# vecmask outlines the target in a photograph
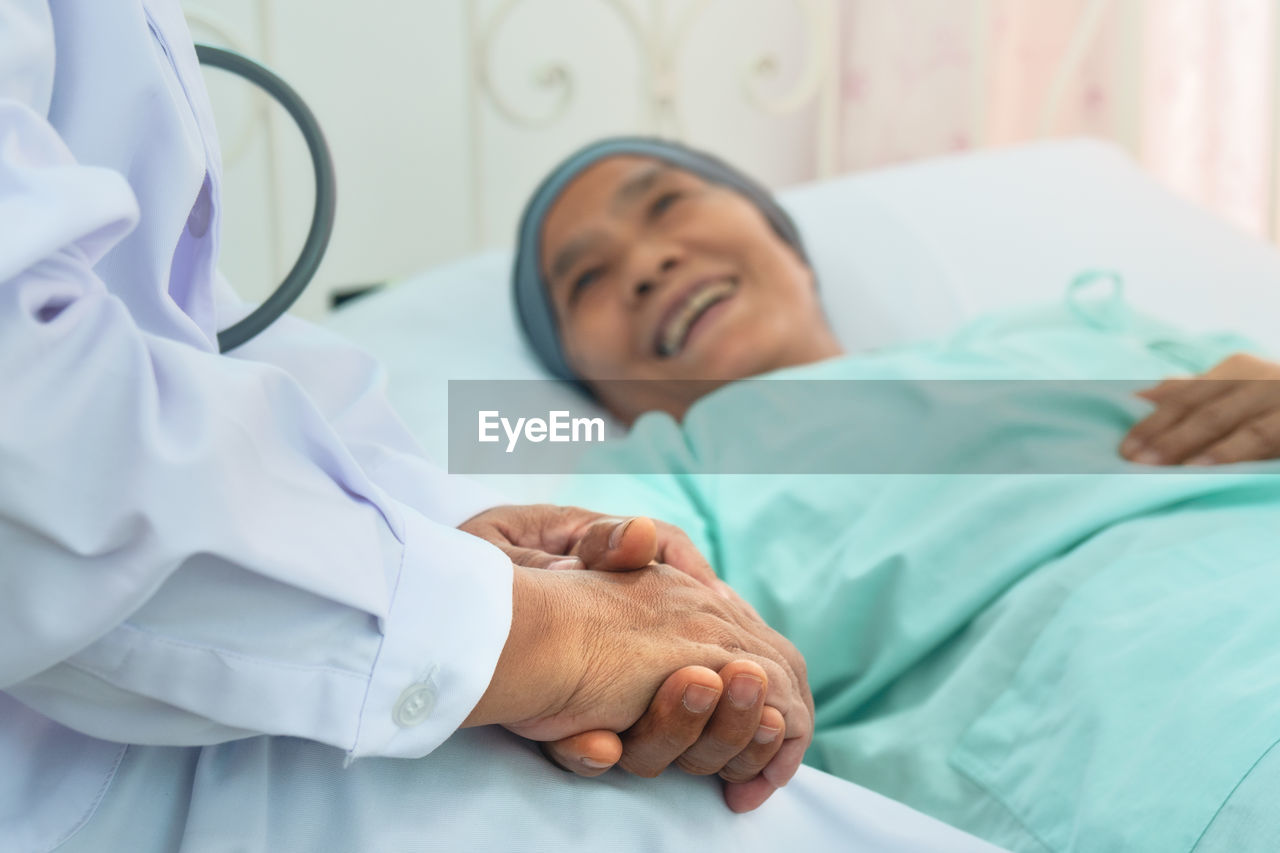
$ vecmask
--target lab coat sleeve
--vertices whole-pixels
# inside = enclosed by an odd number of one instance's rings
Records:
[[[362,755],[422,756],[460,725],[486,687],[510,626],[511,563],[495,548],[452,528],[484,502],[473,497],[454,507],[439,476],[415,487],[409,474],[390,474],[409,452],[377,449],[376,406],[355,404],[334,422],[300,382],[274,363],[228,357],[144,332],[92,271],[94,263],[131,229],[138,215],[136,200],[120,174],[77,164],[46,119],[53,71],[51,30],[44,2],[0,1],[0,313],[0,688],[57,721],[100,738],[143,743],[196,744],[261,733],[308,737]],[[319,368],[341,377],[352,363],[337,353]]]

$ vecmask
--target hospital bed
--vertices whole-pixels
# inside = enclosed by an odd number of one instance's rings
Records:
[[[1081,138],[961,155],[823,181],[779,194],[803,233],[834,328],[848,349],[858,351],[935,337],[989,310],[1060,299],[1068,282],[1084,269],[1112,269],[1123,278],[1126,299],[1138,309],[1193,331],[1233,330],[1254,339],[1270,352],[1280,352],[1280,251],[1156,185],[1119,147]],[[388,368],[390,396],[429,454],[441,463],[465,471],[467,460],[447,458],[448,379],[534,379],[547,377],[521,339],[509,297],[510,251],[488,251],[411,277],[334,313],[328,325],[376,354]],[[556,475],[484,477],[513,501],[547,500],[555,491]],[[607,417],[566,387],[561,393],[574,414]]]
[[[1067,284],[1085,269],[1113,269],[1123,280],[1125,297],[1137,309],[1193,331],[1231,330],[1252,338],[1274,354],[1280,350],[1280,255],[1275,248],[1173,195],[1146,176],[1120,148],[1083,138],[974,153],[829,180],[784,191],[781,196],[803,233],[833,326],[851,352],[937,337],[988,311],[1063,299]],[[519,335],[508,292],[511,254],[492,250],[415,276],[345,307],[331,318],[330,327],[374,352],[387,365],[392,399],[431,456],[456,468],[467,468],[468,459],[448,459],[447,408],[449,379],[538,379],[547,377]],[[515,502],[552,500],[564,475],[490,476],[484,479]],[[608,416],[565,386],[564,405],[576,415]],[[915,816],[908,812],[892,818],[907,827]]]

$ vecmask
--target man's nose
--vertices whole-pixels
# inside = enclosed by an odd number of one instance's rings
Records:
[[[632,297],[637,300],[644,298],[659,289],[665,283],[669,276],[680,264],[680,259],[677,252],[667,251],[660,254],[655,262],[651,262],[647,271],[642,270],[642,274],[635,280],[632,289]]]

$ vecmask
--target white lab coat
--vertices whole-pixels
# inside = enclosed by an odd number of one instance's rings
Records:
[[[194,48],[177,4],[160,0],[0,0],[0,590],[0,702],[0,839],[34,832],[33,849],[74,825],[108,777],[121,749],[102,740],[146,744],[208,744],[260,733],[292,735],[332,745],[353,756],[425,756],[456,729],[488,684],[510,622],[511,566],[498,549],[452,529],[491,500],[426,463],[383,399],[379,374],[371,360],[302,323],[285,323],[229,357],[217,354],[216,329],[231,322],[214,308],[221,162]]]
[[[485,689],[510,625],[511,565],[499,550],[453,529],[493,498],[430,467],[387,407],[374,363],[324,333],[287,318],[229,357],[216,352],[215,332],[242,310],[216,278],[220,166],[213,125],[190,38],[175,0],[0,0],[0,851],[290,850],[689,849],[990,850],[987,845],[840,780],[803,768],[791,785],[750,816],[725,810],[716,781],[677,773],[657,782],[615,773],[590,781],[555,770],[526,743],[496,729],[452,734]]]

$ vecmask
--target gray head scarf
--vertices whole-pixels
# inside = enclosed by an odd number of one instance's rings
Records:
[[[608,157],[623,155],[647,157],[689,172],[709,182],[729,187],[749,200],[761,211],[776,233],[808,263],[801,239],[793,222],[764,187],[746,175],[713,156],[671,141],[644,137],[614,137],[600,140],[579,150],[555,167],[534,192],[521,217],[513,275],[513,297],[522,328],[533,350],[551,373],[561,379],[578,381],[563,355],[556,316],[548,288],[541,271],[540,240],[544,219],[558,197],[573,179],[590,166]]]

